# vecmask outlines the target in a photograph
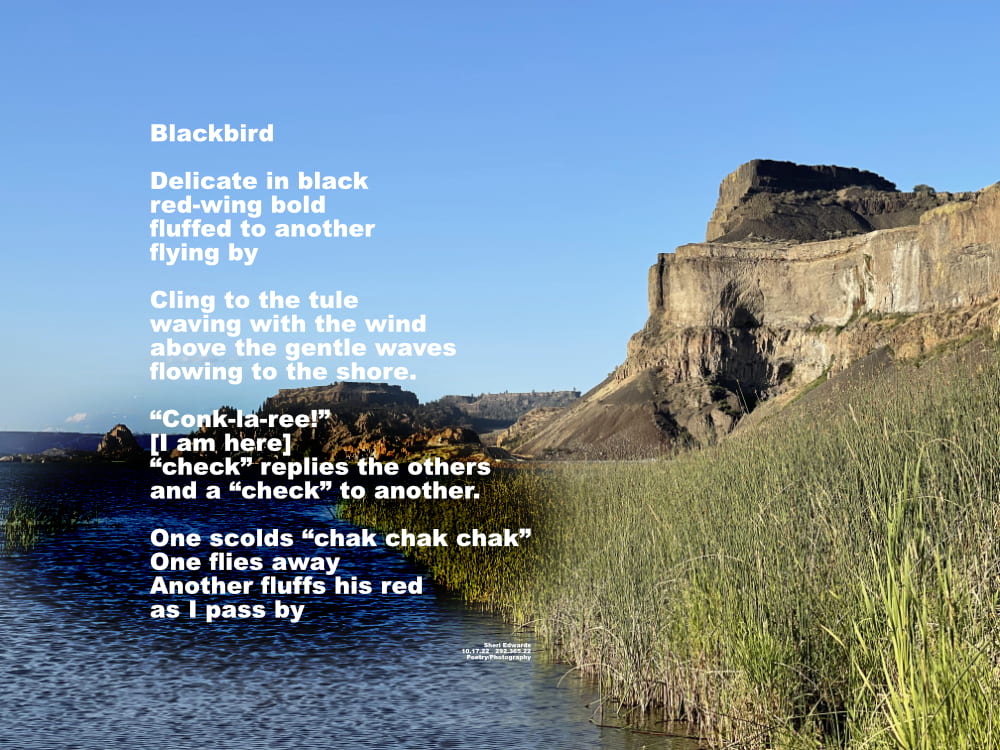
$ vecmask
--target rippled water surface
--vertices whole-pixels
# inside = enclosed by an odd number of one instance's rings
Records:
[[[173,599],[149,595],[152,528],[201,533],[257,529],[354,528],[332,519],[324,506],[309,507],[287,501],[149,501],[151,475],[119,467],[0,465],[0,494],[96,501],[100,509],[100,523],[42,540],[30,550],[0,556],[0,715],[0,748],[105,750],[124,748],[243,750],[294,748],[680,748],[682,744],[658,736],[597,727],[590,720],[596,695],[558,665],[549,664],[536,646],[531,663],[467,661],[461,651],[487,642],[531,640],[494,618],[472,611],[424,580],[424,593],[418,596],[321,596],[293,598],[308,607],[297,624],[272,618],[208,623],[183,616],[176,620],[150,620],[149,604]],[[381,548],[343,552],[340,577],[411,580],[423,573],[393,551]],[[236,551],[269,559],[276,550]],[[299,546],[291,554],[315,554],[315,548]],[[173,576],[200,578],[205,572]]]

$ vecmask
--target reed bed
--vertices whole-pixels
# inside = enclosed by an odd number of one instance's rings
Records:
[[[96,510],[85,502],[68,501],[37,497],[26,497],[19,494],[15,494],[0,501],[0,519],[4,520],[0,528],[0,552],[22,551],[31,548],[43,535],[64,532],[96,518]]]
[[[425,565],[438,583],[461,594],[468,603],[481,605],[515,620],[523,620],[527,615],[524,605],[532,600],[529,593],[544,575],[538,566],[537,540],[544,535],[554,502],[554,486],[551,480],[535,472],[503,470],[476,484],[481,498],[470,503],[447,500],[377,500],[341,501],[339,514],[355,523],[385,530],[407,529],[419,533],[438,529],[448,534],[449,547],[413,547],[405,550],[410,557]],[[518,530],[522,528],[532,528],[532,536],[515,547],[455,547],[456,534],[476,529],[489,533],[506,529]]]
[[[1000,747],[1000,555],[997,532],[1000,485],[1000,367],[992,363],[980,370],[893,384],[778,420],[714,447],[658,462],[567,465],[548,473],[499,474],[483,486],[483,501],[469,505],[423,504],[348,508],[348,517],[385,528],[510,528],[538,524],[524,549],[503,551],[444,548],[414,551],[445,584],[534,628],[562,659],[600,678],[604,691],[620,705],[688,722],[717,746],[755,748],[842,747],[911,750]]]

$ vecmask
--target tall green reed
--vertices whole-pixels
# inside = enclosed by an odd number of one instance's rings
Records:
[[[349,515],[365,523],[431,527],[493,522],[513,527],[538,524],[530,543],[510,557],[493,550],[415,550],[446,583],[464,590],[467,597],[532,625],[565,661],[597,676],[619,705],[693,723],[711,741],[751,748],[846,747],[909,748],[1000,746],[996,732],[1000,709],[997,528],[1000,487],[1000,368],[993,362],[979,371],[924,367],[907,371],[907,379],[852,392],[787,413],[717,446],[654,463],[567,464],[544,476],[517,472],[484,484],[483,501],[454,508],[422,502],[396,508],[350,507]]]
[[[96,511],[86,503],[35,497],[28,497],[18,494],[0,501],[0,516],[3,520],[0,536],[0,551],[16,551],[28,549],[35,545],[42,536],[67,531],[96,518]]]

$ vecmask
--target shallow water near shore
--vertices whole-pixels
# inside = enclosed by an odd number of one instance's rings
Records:
[[[215,749],[328,747],[629,749],[695,747],[690,741],[600,726],[594,687],[549,662],[529,633],[518,632],[496,618],[470,609],[424,578],[421,595],[336,595],[284,597],[307,607],[300,623],[267,618],[207,622],[187,617],[186,603],[177,619],[151,620],[151,604],[222,601],[211,597],[167,597],[148,594],[155,574],[149,566],[151,530],[161,528],[183,533],[269,529],[298,532],[302,528],[355,530],[344,522],[332,519],[326,507],[285,501],[149,501],[149,486],[158,475],[122,467],[1,465],[0,496],[45,497],[66,501],[93,500],[99,508],[99,522],[38,541],[32,548],[0,555],[3,606],[0,610],[0,702],[4,716],[4,748],[106,750],[114,748]],[[425,573],[390,548],[342,550],[339,577],[412,581]],[[531,651],[530,662],[467,660],[465,651],[489,644],[524,642]],[[300,541],[291,549],[232,550],[239,555],[316,554],[316,549]],[[171,579],[200,579],[207,571],[164,574]],[[260,574],[222,573],[224,579],[258,579]],[[211,549],[184,552],[206,559]],[[225,601],[266,602],[249,596]]]

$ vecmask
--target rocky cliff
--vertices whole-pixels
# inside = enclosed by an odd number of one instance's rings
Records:
[[[314,409],[331,409],[337,411],[361,411],[381,408],[412,409],[418,406],[418,399],[412,392],[403,390],[401,386],[378,383],[338,382],[329,385],[290,389],[280,389],[277,394],[268,398],[261,407],[262,413],[287,413],[296,414],[307,413]]]
[[[145,457],[145,453],[128,427],[123,424],[117,424],[107,433],[103,437],[97,449],[98,455],[105,459],[115,461],[142,461]]]
[[[317,409],[328,412],[313,425],[291,431],[291,452],[297,456],[313,456],[331,460],[353,461],[366,457],[389,460],[405,460],[430,454],[452,458],[505,459],[510,455],[492,445],[484,445],[478,433],[481,428],[507,428],[526,412],[540,405],[565,405],[575,400],[580,394],[572,391],[490,394],[475,396],[447,396],[426,404],[420,404],[415,394],[394,384],[339,382],[330,385],[281,390],[262,404],[257,414],[307,414]],[[279,437],[285,432],[280,428],[244,426],[240,428],[201,428],[194,436],[213,438],[216,446],[224,445],[226,433],[241,439]],[[220,411],[236,414],[234,407],[221,407]],[[263,458],[265,453],[251,452],[255,458]]]
[[[649,272],[649,318],[644,328],[630,339],[626,361],[605,381],[521,447],[524,452],[622,456],[656,453],[674,445],[710,441],[725,433],[759,401],[840,370],[879,347],[890,347],[896,356],[913,357],[958,336],[986,328],[996,331],[1000,277],[1000,184],[973,193],[938,194],[928,189],[902,194],[877,174],[839,167],[810,167],[758,160],[744,165],[724,179],[707,234],[710,241],[682,246],[660,256]]]
[[[436,408],[442,411],[449,410],[453,412],[448,422],[469,428],[484,436],[488,433],[494,437],[501,431],[508,429],[521,418],[534,410],[564,408],[576,401],[581,395],[579,391],[568,390],[546,392],[484,393],[477,396],[448,395],[426,405],[425,410],[430,413]]]
[[[369,456],[379,459],[401,459],[431,451],[463,456],[481,453],[482,447],[477,433],[447,421],[437,421],[438,413],[426,414],[415,394],[396,385],[376,383],[337,382],[330,385],[281,390],[266,400],[258,411],[258,415],[281,414],[307,414],[315,410],[328,412],[311,426],[291,430],[291,453],[296,456],[314,456],[330,460],[356,460]],[[216,446],[224,445],[226,433],[241,439],[279,437],[285,432],[280,427],[244,426],[240,428],[201,428],[196,436],[213,438]],[[250,454],[260,459],[270,455],[265,451],[255,451]],[[222,407],[221,411],[236,412],[232,407]],[[173,455],[180,455],[182,450],[174,450]]]
[[[789,240],[800,242],[829,239],[916,224],[923,213],[939,205],[967,199],[969,194],[938,193],[927,185],[908,193],[897,191],[895,184],[872,172],[836,166],[813,166],[768,160],[754,160],[741,166],[724,179],[720,187],[718,202],[707,227],[706,242]]]

